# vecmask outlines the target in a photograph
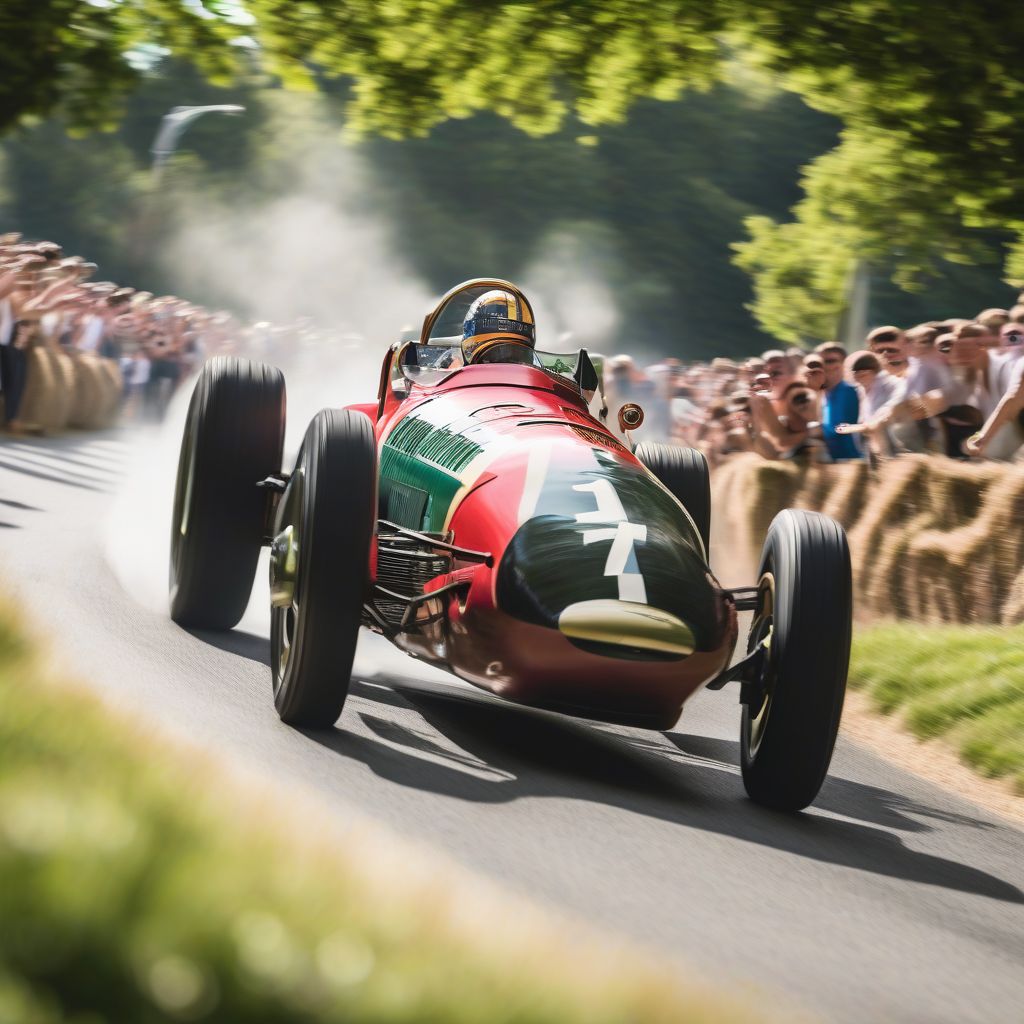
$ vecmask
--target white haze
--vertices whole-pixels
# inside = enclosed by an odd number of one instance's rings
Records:
[[[554,228],[539,248],[539,254],[524,271],[521,283],[535,310],[538,334],[538,347],[551,351],[574,351],[581,347],[608,354],[619,349],[620,316],[609,279],[617,275],[620,266],[613,240],[605,231],[590,225],[565,225]]]
[[[319,408],[375,400],[382,354],[406,325],[419,323],[432,302],[429,292],[419,284],[393,244],[384,222],[368,212],[361,190],[366,180],[360,162],[338,144],[323,162],[309,161],[316,172],[294,182],[294,192],[257,207],[242,210],[198,202],[183,210],[175,236],[167,242],[166,257],[176,266],[182,296],[189,297],[189,283],[212,285],[244,319],[288,324],[309,317],[332,342],[295,343],[274,358],[286,375],[288,418],[286,458],[293,457],[308,422]],[[108,559],[123,586],[146,607],[165,613],[167,605],[167,573],[171,510],[178,453],[192,382],[182,384],[161,427],[138,430],[134,463],[112,508],[106,531]],[[251,607],[241,627],[264,633],[267,625],[265,574],[261,566]]]
[[[167,242],[164,257],[174,268],[184,298],[201,285],[224,296],[225,304],[247,320],[291,324],[308,317],[333,344],[295,343],[273,359],[286,374],[288,411],[286,467],[293,457],[308,422],[319,408],[374,400],[383,353],[405,327],[417,326],[436,298],[418,281],[402,255],[401,239],[371,207],[375,192],[370,173],[357,156],[340,144],[318,144],[295,158],[296,171],[289,194],[244,209],[195,199],[180,211],[176,232]],[[108,559],[122,584],[143,606],[166,613],[170,520],[178,451],[192,383],[184,382],[160,428],[138,429],[134,463],[112,508],[106,532]],[[570,350],[585,344],[593,350],[617,351],[619,318],[607,276],[609,268],[618,269],[609,239],[585,228],[556,228],[522,276],[523,287],[535,303],[541,348]],[[269,624],[264,551],[252,602],[240,628],[265,634]],[[479,267],[478,276],[493,275],[493,268]]]

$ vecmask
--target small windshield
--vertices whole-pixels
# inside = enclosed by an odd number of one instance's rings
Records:
[[[408,392],[409,385],[416,384],[427,387],[435,385],[451,373],[463,366],[461,347],[461,339],[454,339],[454,343],[421,345],[416,343],[408,343],[399,352],[392,369],[392,382],[396,391]]]
[[[460,338],[437,339],[437,344],[424,345],[409,343],[399,353],[393,365],[391,377],[396,394],[405,395],[413,384],[425,387],[434,386],[464,365]],[[534,366],[556,374],[575,384],[574,373],[580,353],[525,352],[521,346],[510,346],[509,358],[503,358],[503,353],[496,351],[494,362],[500,364],[512,364],[516,363]]]
[[[463,326],[470,309],[475,300],[493,289],[493,283],[487,282],[479,285],[470,285],[451,295],[436,314],[429,337],[425,339],[428,345],[445,344],[460,346],[463,332]]]
[[[428,316],[419,343],[410,342],[401,349],[392,366],[391,383],[396,395],[407,395],[413,385],[428,387],[435,386],[464,365],[463,348],[463,325],[473,304],[482,296],[497,289],[515,294],[526,307],[529,322],[533,323],[533,313],[528,301],[519,289],[511,283],[494,279],[477,279],[458,286],[446,295]],[[579,353],[551,353],[512,344],[495,346],[482,361],[487,363],[531,365],[559,375],[575,384],[574,374],[579,360]]]

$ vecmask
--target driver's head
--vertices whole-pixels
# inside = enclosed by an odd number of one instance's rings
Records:
[[[528,304],[512,291],[504,289],[496,289],[484,293],[473,302],[464,321],[462,349],[465,364],[494,363],[530,363],[534,362],[535,332],[533,316]]]

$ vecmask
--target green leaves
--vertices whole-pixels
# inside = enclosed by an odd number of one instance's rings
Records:
[[[794,211],[802,227],[772,236],[762,223],[740,257],[741,265],[759,275],[757,310],[766,310],[779,273],[758,268],[785,255],[788,302],[796,297],[793,259],[825,263],[828,269],[808,269],[802,307],[822,299],[832,309],[839,300],[833,292],[854,247],[860,257],[882,255],[898,287],[914,287],[946,258],[963,263],[989,257],[971,233],[1024,227],[1018,170],[1024,165],[1023,79],[1024,7],[1018,0],[975,0],[945,7],[922,0],[857,0],[826,5],[814,0],[600,0],[244,0],[168,4],[162,0],[115,0],[103,5],[78,0],[7,0],[0,15],[0,129],[59,110],[72,126],[109,127],[118,115],[118,99],[138,84],[139,73],[127,56],[141,45],[192,62],[209,81],[225,84],[248,65],[242,49],[230,43],[243,33],[255,39],[263,66],[289,88],[308,90],[338,80],[352,83],[345,127],[351,137],[381,136],[396,139],[425,136],[443,122],[492,111],[533,137],[553,135],[573,120],[595,130],[619,125],[641,99],[673,100],[686,90],[706,91],[728,74],[737,52],[848,128],[840,150],[807,168],[807,199]],[[790,332],[766,311],[765,325]]]

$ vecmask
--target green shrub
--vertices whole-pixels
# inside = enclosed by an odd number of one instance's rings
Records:
[[[862,629],[855,633],[850,672],[851,685],[866,690],[876,708],[885,713],[902,710],[911,729],[921,737],[947,736],[968,763],[986,776],[1010,778],[1017,790],[1024,794],[1024,627],[1001,628],[961,626],[929,626],[890,623]]]
[[[340,844],[297,834],[296,822],[316,831],[317,817],[258,803],[252,787],[217,780],[216,769],[106,710],[81,692],[45,681],[18,635],[0,616],[0,1016],[1,1021],[142,1024],[153,1021],[401,1023],[405,1022],[605,1022],[750,1020],[750,1009],[738,1009],[591,943],[559,942],[547,924],[517,938],[505,933],[509,923],[494,907],[496,896],[466,905],[481,883],[467,879],[467,892],[444,881],[410,883],[425,870],[387,850],[394,861],[389,877],[375,878],[364,865],[382,854],[364,834]]]

